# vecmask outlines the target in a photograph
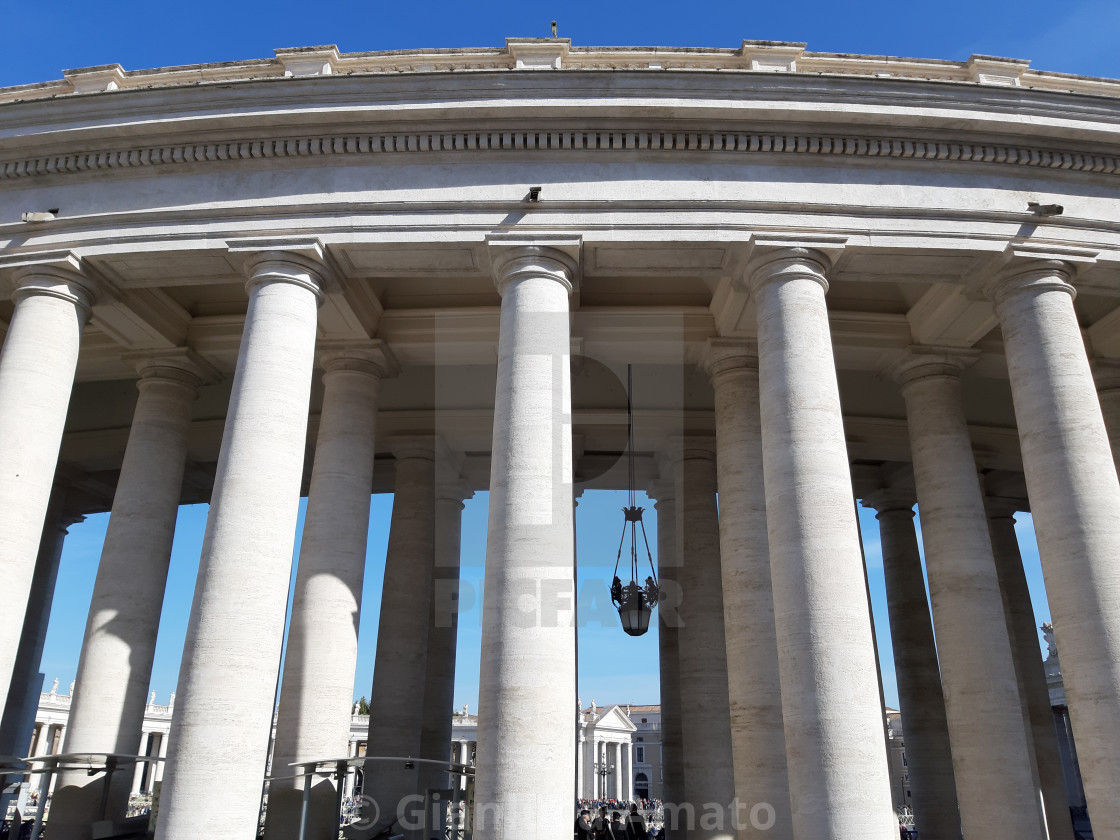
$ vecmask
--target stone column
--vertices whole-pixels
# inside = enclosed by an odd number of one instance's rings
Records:
[[[719,520],[724,617],[735,794],[748,813],[758,803],[768,803],[774,810],[774,821],[744,819],[738,837],[790,840],[793,836],[771,578],[769,548],[766,531],[766,505],[759,400],[757,347],[734,341],[711,340],[706,364],[715,393],[715,416],[720,513]]]
[[[435,463],[440,440],[431,434],[396,437],[390,442],[396,461],[394,499],[385,567],[373,681],[371,690],[367,756],[420,757],[431,593],[435,548]],[[418,794],[418,771],[405,769],[401,763],[376,761],[366,764],[364,793],[377,801],[381,816],[379,827],[406,809],[401,818],[417,809],[404,798]]]
[[[661,587],[661,601],[654,613],[658,620],[663,782],[662,802],[676,804],[684,802],[684,787],[682,759],[683,737],[681,729],[679,635],[680,584],[679,579],[680,556],[677,549],[676,530],[676,503],[675,486],[672,480],[659,479],[651,483],[646,495],[654,499],[657,513],[657,550],[659,582]]]
[[[430,596],[430,615],[424,688],[424,702],[420,749],[420,758],[447,760],[448,748],[452,735],[452,714],[454,705],[461,543],[461,519],[464,500],[473,497],[473,491],[465,481],[438,481],[435,490],[435,526],[434,567]],[[448,788],[450,779],[446,768],[425,764],[420,766],[418,793],[423,794],[426,790]]]
[[[631,767],[632,745],[628,743],[621,745],[622,783],[622,799],[628,801],[633,800],[632,791],[632,783],[633,775]]]
[[[153,787],[155,782],[162,782],[167,762],[169,733],[158,733],[158,758],[165,760],[154,763],[150,778],[152,779]]]
[[[324,394],[297,572],[273,749],[272,776],[290,776],[293,762],[342,756],[349,738],[362,588],[364,577],[374,459],[374,440],[378,393],[382,376],[395,373],[396,362],[380,340],[335,343],[320,348]],[[294,840],[298,836],[304,781],[300,779],[270,782],[265,835],[268,840]],[[318,777],[313,781],[306,840],[334,840],[335,782],[329,777]]]
[[[992,292],[1003,335],[1030,502],[1052,615],[1062,655],[1063,675],[1094,832],[1103,837],[1120,835],[1120,693],[1120,555],[1120,487],[1074,307],[1068,269],[1063,264],[1038,262],[1019,268],[996,284]]]
[[[80,690],[73,699],[69,716],[68,752],[135,754],[139,747],[186,460],[192,408],[202,381],[214,375],[209,365],[187,348],[143,355],[132,360],[140,372],[138,397],[96,577],[76,678]],[[102,817],[104,775],[90,777],[84,770],[59,773],[57,794],[51,809],[51,833],[64,840],[89,837],[89,824],[101,819],[121,820],[126,816],[130,784],[128,772],[115,772]]]
[[[67,529],[85,518],[67,512],[65,508],[66,488],[56,483],[51,495],[40,542],[12,679],[0,727],[0,755],[23,756],[32,738],[38,704],[42,688],[42,675],[39,671],[56,583],[59,564]],[[0,803],[7,800],[0,796]]]
[[[884,731],[869,610],[825,299],[827,257],[814,249],[786,248],[764,252],[749,274],[750,291],[757,304],[760,395],[767,521],[794,836],[813,840],[888,839],[899,833],[891,805]]]
[[[1035,838],[1045,837],[1037,792],[1032,777],[1032,760],[1027,741],[980,485],[964,413],[959,374],[970,359],[925,348],[912,348],[893,370],[905,400],[932,607],[963,832],[966,837]]]
[[[1092,369],[1102,413],[1113,457],[1114,463],[1120,463],[1120,364],[1115,361],[1093,360]]]
[[[1014,512],[1026,508],[1026,502],[988,496],[985,502],[996,567],[1019,690],[1026,719],[1028,740],[1032,744],[1038,783],[1041,788],[1050,840],[1074,840],[1069,801],[1066,794],[1051,705],[1038,639],[1037,625],[1015,530]]]
[[[248,252],[248,307],[222,442],[178,684],[179,707],[172,720],[169,741],[172,747],[161,793],[157,832],[162,840],[192,840],[200,835],[239,839],[256,835],[263,776],[270,736],[302,478],[321,277],[317,248],[308,247],[302,254],[293,250]]]
[[[78,356],[81,333],[94,298],[94,286],[77,270],[78,262],[72,258],[53,264],[26,265],[15,272],[14,312],[0,352],[0,578],[3,582],[5,607],[0,612],[0,697],[6,700],[12,680],[57,462]]]
[[[147,764],[138,762],[134,770],[130,792],[130,794],[138,794],[141,790]],[[151,744],[151,733],[143,733],[141,737],[140,749],[138,755],[145,756],[150,754]]]
[[[572,717],[576,696],[574,603],[575,599],[571,415],[569,302],[578,262],[578,240],[526,240],[512,235],[489,239],[494,277],[502,298],[492,453],[479,698],[476,806],[476,831],[490,840],[543,840],[571,830],[574,795],[574,728]]]
[[[876,511],[879,525],[892,644],[916,827],[921,837],[930,840],[959,840],[961,832],[948,728],[937,653],[918,544],[914,526],[914,493],[895,489],[883,489],[864,497],[861,504]]]
[[[587,777],[586,754],[587,749],[585,735],[582,727],[580,727],[578,732],[576,757],[577,765],[576,769],[577,789],[577,798],[584,798],[587,796],[586,789],[587,791],[586,781]]]
[[[708,802],[726,809],[735,797],[722,594],[719,528],[716,500],[715,440],[709,437],[685,437],[673,439],[668,450],[674,466],[677,540],[683,564],[680,573],[681,598],[680,611],[681,625],[678,630],[681,719],[683,742],[682,758],[685,800],[696,813],[696,826],[687,832],[690,837],[729,838],[735,835],[725,810],[721,828],[707,829],[700,825],[699,817]]]
[[[51,739],[50,732],[52,726],[49,722],[40,725],[32,755],[36,757],[50,754]]]

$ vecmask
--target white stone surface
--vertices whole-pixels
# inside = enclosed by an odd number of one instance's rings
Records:
[[[1073,830],[1055,727],[1055,715],[1052,708],[1038,642],[1038,628],[1015,529],[1014,513],[1023,507],[1025,503],[986,496],[985,504],[995,560],[1021,700],[1036,769],[1036,779],[1042,793],[1049,840],[1074,840]]]
[[[8,692],[0,729],[0,755],[21,756],[27,754],[35,722],[35,712],[42,686],[40,668],[60,561],[67,528],[83,518],[66,513],[66,487],[56,484],[51,494],[31,586],[11,687]],[[0,796],[0,808],[6,807],[8,796]]]
[[[862,504],[877,511],[892,645],[900,709],[904,726],[905,749],[916,829],[927,840],[959,840],[961,832],[950,742],[936,646],[914,522],[914,493],[887,488],[863,497]]]
[[[759,399],[757,347],[742,342],[713,340],[705,362],[715,393],[715,408],[721,569],[732,748],[736,797],[749,810],[762,801],[774,808],[774,821],[745,819],[738,837],[790,840],[793,836],[771,578],[769,548],[766,531],[766,507]]]
[[[440,439],[432,434],[394,438],[391,443],[396,462],[393,508],[386,557],[372,688],[370,695],[370,721],[366,755],[386,757],[420,757],[432,582],[435,559],[435,538],[436,460]],[[380,811],[380,820],[367,831],[380,828],[399,814],[404,819],[415,806],[405,799],[418,793],[418,772],[399,763],[376,761],[366,764],[363,793],[374,798]]]
[[[463,502],[474,494],[465,481],[437,481],[434,504],[434,564],[430,599],[431,609],[428,637],[420,752],[422,758],[446,761],[450,758],[449,745],[452,740],[452,722],[450,711],[454,705],[458,617],[462,519]],[[451,786],[447,770],[434,765],[420,765],[418,792],[423,793],[429,789],[443,789]]]
[[[279,665],[304,456],[320,284],[319,268],[312,260],[292,252],[266,251],[250,255],[249,303],[208,520],[178,686],[179,705],[171,728],[169,760],[163,780],[157,830],[163,840],[192,840],[200,835],[240,840],[256,835],[262,774],[266,759]]]
[[[1093,829],[1101,837],[1120,836],[1120,741],[1120,566],[1115,561],[1120,554],[1120,487],[1074,307],[1065,267],[1034,263],[1006,278],[995,291],[996,308],[1003,334],[1031,508],[1056,635],[1062,653],[1063,675]]]
[[[1114,461],[1120,464],[1120,363],[1095,361],[1092,366],[1103,418],[1106,428]]]
[[[492,451],[479,701],[476,803],[477,828],[490,840],[552,840],[571,831],[575,793],[575,730],[572,713],[576,700],[574,601],[575,596],[571,418],[569,297],[575,280],[576,240],[493,237],[490,241],[496,283],[502,296]]]
[[[200,385],[208,373],[196,357],[186,349],[150,355],[137,363],[140,370],[139,395],[102,550],[76,676],[82,687],[71,704],[66,750],[70,752],[138,754],[181,491],[192,408]],[[102,817],[103,776],[91,777],[83,770],[60,774],[51,811],[51,833],[60,838],[89,838],[89,824],[103,818],[124,819],[131,785],[128,772],[115,773]]]
[[[720,538],[716,496],[717,487],[715,442],[714,438],[688,436],[670,440],[667,454],[673,465],[676,503],[675,529],[682,560],[679,576],[681,596],[678,644],[682,746],[685,802],[694,809],[693,823],[685,836],[718,839],[735,837],[731,817],[736,791],[733,763],[721,572]],[[721,815],[718,823],[701,821],[700,817],[709,807]],[[681,820],[682,829],[689,822]]]
[[[670,479],[659,479],[651,483],[647,494],[656,501],[658,575],[663,598],[654,614],[658,622],[659,660],[662,750],[661,763],[663,769],[662,798],[664,802],[676,804],[685,801],[683,766],[683,737],[681,725],[681,699],[679,645],[680,570],[681,562],[676,535],[676,507],[675,482]]]
[[[982,494],[963,409],[959,372],[971,359],[915,347],[894,371],[906,402],[928,581],[964,836],[1008,838],[1044,838],[1045,832],[1038,794],[1032,776],[1033,758],[1027,739]],[[1003,803],[999,812],[992,808],[992,802]]]
[[[47,265],[26,267],[17,277],[16,307],[0,353],[0,580],[4,580],[5,608],[0,611],[0,697],[6,697],[12,678],[41,536],[50,497],[77,361],[82,330],[93,299],[92,284],[68,266]]]
[[[825,257],[812,249],[780,248],[760,258],[748,278],[757,309],[760,397],[768,532],[794,836],[816,840],[892,840],[898,831],[891,804],[884,732],[868,604],[826,307]]]
[[[351,709],[372,490],[377,399],[382,376],[391,373],[395,362],[379,341],[358,341],[320,347],[324,392],[287,641],[272,761],[273,776],[286,776],[295,771],[290,763],[346,756]],[[280,780],[270,783],[265,840],[293,840],[298,836],[304,784],[303,780]],[[305,835],[308,840],[335,840],[336,783],[329,778],[315,777]]]

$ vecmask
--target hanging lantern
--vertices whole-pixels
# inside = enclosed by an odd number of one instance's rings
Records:
[[[624,520],[611,590],[612,601],[618,610],[624,632],[632,636],[642,636],[648,631],[652,611],[658,601],[659,593],[656,575],[642,517],[644,509],[635,505],[635,485],[632,389],[632,370],[628,364],[627,379],[628,440],[629,459],[628,486],[629,505],[623,509]],[[651,575],[646,577],[644,586],[639,584],[637,531],[640,526]],[[618,567],[620,563],[628,531],[630,538],[629,554],[630,566],[630,582],[624,586],[618,575]]]

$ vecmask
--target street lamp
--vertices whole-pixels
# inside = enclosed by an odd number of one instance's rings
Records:
[[[642,517],[644,509],[635,505],[634,429],[632,397],[632,366],[628,365],[627,374],[627,400],[629,469],[628,482],[629,504],[623,509],[624,523],[617,556],[614,576],[610,591],[612,601],[618,610],[624,632],[632,636],[642,636],[648,631],[652,610],[659,600],[659,588]],[[637,530],[640,526],[651,575],[646,577],[644,587],[639,584]],[[630,582],[624,586],[617,573],[628,530],[630,535]]]

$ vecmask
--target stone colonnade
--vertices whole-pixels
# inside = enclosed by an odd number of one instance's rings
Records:
[[[887,840],[896,836],[869,612],[826,304],[830,244],[760,241],[742,280],[757,308],[757,342],[712,341],[706,365],[716,396],[715,437],[680,436],[666,442],[662,479],[655,483],[663,578],[680,590],[679,621],[661,636],[666,796],[694,807],[693,826],[677,836]],[[142,747],[168,753],[156,834],[163,840],[254,837],[275,685],[282,680],[268,836],[292,837],[303,782],[287,769],[293,761],[344,756],[363,571],[379,382],[397,369],[389,348],[375,340],[316,347],[317,308],[332,280],[316,242],[233,248],[245,267],[249,302],[222,443],[170,737]],[[1029,640],[1005,510],[984,497],[964,425],[958,374],[970,359],[961,349],[913,347],[891,367],[907,406],[915,487],[891,487],[864,500],[880,517],[900,688],[922,836],[1016,838],[1064,837]],[[570,831],[576,762],[573,484],[569,300],[578,283],[579,239],[500,236],[489,243],[501,307],[492,455],[475,800],[477,838],[558,838]],[[988,288],[1003,332],[1032,514],[1062,651],[1071,721],[1084,737],[1078,748],[1090,810],[1099,836],[1120,836],[1120,571],[1120,484],[1072,303],[1069,266],[1037,260],[1014,264]],[[68,746],[92,753],[140,750],[140,725],[185,453],[184,437],[195,392],[214,373],[187,348],[139,358],[140,392],[86,632]],[[455,637],[440,613],[458,575],[458,513],[469,492],[444,441],[424,432],[394,439],[396,487],[371,708],[369,755],[446,758]],[[63,261],[18,268],[15,313],[0,356],[0,569],[12,609],[0,611],[0,680],[13,687],[42,540],[82,326],[99,290],[76,264]],[[284,674],[279,661],[313,373],[318,352],[325,390]],[[389,821],[398,801],[437,779],[400,763],[370,762],[364,782]],[[98,782],[66,775],[52,820],[52,833],[85,838]],[[922,516],[933,620],[930,624],[913,526],[915,498]],[[593,757],[615,767],[615,795],[626,799],[631,757],[618,750]],[[330,780],[317,780],[311,793],[312,813],[326,815],[336,791]],[[326,839],[335,827],[319,816],[308,836]],[[107,798],[117,812],[132,778]],[[724,819],[698,819],[713,804]]]

